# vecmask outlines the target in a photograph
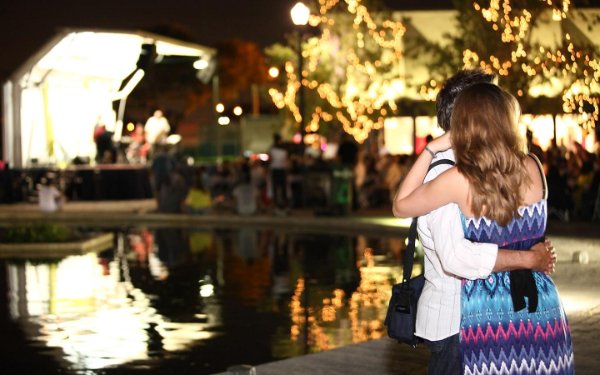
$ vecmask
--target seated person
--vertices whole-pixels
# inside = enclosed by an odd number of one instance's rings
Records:
[[[189,190],[184,203],[185,207],[185,212],[193,214],[204,214],[210,212],[213,205],[212,198],[210,192],[204,185],[200,177],[196,177],[193,186]]]
[[[251,182],[249,174],[243,174],[240,182],[234,188],[232,194],[235,201],[235,208],[237,213],[241,215],[251,215],[256,213],[259,194],[255,186],[251,184]]]
[[[62,194],[54,184],[52,179],[49,177],[42,177],[41,181],[37,188],[38,190],[38,197],[39,207],[41,211],[46,212],[54,212],[59,211],[62,209],[64,202],[64,198]]]

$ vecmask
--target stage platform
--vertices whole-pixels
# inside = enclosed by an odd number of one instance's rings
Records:
[[[0,183],[2,188],[0,194],[0,203],[28,202],[36,199],[37,195],[36,187],[42,177],[50,175],[55,176],[55,181],[68,200],[75,201],[128,200],[147,199],[153,197],[150,178],[151,174],[150,167],[146,165],[122,164],[103,164],[94,166],[88,165],[74,165],[63,169],[50,166],[37,166],[28,168],[6,169],[0,171]]]

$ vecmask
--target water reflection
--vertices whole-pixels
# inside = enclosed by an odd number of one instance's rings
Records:
[[[245,229],[239,230],[213,230],[178,228],[133,228],[116,234],[115,247],[108,252],[67,257],[57,262],[5,262],[8,278],[10,317],[22,325],[32,337],[60,350],[72,369],[82,372],[101,369],[105,375],[111,369],[137,365],[158,366],[155,361],[201,362],[203,367],[194,373],[215,373],[235,363],[260,363],[310,352],[321,351],[385,336],[383,322],[391,284],[399,279],[403,240],[394,238],[370,238],[363,236],[328,236]],[[421,272],[416,263],[415,273]]]

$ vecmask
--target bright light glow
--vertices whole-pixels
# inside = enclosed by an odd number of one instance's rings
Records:
[[[293,23],[298,26],[307,24],[310,16],[310,11],[308,7],[302,2],[298,2],[293,7],[290,12]]]
[[[121,260],[116,260],[109,264],[109,274],[100,264],[99,259],[94,252],[86,255],[67,257],[57,264],[39,263],[11,264],[7,269],[9,288],[15,292],[10,294],[8,303],[11,316],[18,321],[34,321],[41,331],[28,338],[38,340],[50,347],[56,347],[64,352],[64,358],[72,363],[75,369],[98,369],[138,360],[148,360],[152,354],[148,352],[149,331],[162,338],[162,349],[167,352],[185,349],[192,341],[206,339],[214,335],[205,328],[218,323],[215,319],[206,319],[212,323],[176,323],[167,321],[152,308],[150,300],[141,290],[137,289],[128,281],[122,281],[121,276],[128,277],[127,271],[120,268]]]
[[[63,38],[46,54],[37,62],[32,70],[30,79],[34,82],[39,82],[48,74],[74,74],[81,77],[90,76],[121,80],[135,70],[137,60],[141,50],[142,39],[138,35],[113,33],[85,32],[71,32]]]
[[[28,165],[32,158],[37,158],[39,162],[49,162],[70,161],[76,156],[95,156],[96,148],[91,135],[99,117],[109,130],[115,131],[116,115],[113,110],[110,95],[113,91],[112,87],[103,85],[107,82],[88,82],[87,87],[82,87],[82,83],[77,77],[67,80],[63,77],[48,76],[46,88],[31,87],[23,90],[21,102],[21,140],[22,144],[21,157],[24,165]]]
[[[553,129],[554,121],[552,115],[535,115],[525,114],[520,117],[521,133],[523,136],[528,128],[533,133],[534,143],[539,145],[542,149],[546,150],[550,146],[553,135]]]
[[[200,291],[199,293],[201,297],[206,298],[212,296],[214,293],[214,285],[210,284],[204,284],[200,286]]]
[[[202,70],[208,67],[209,64],[207,60],[201,59],[197,59],[199,60],[194,61],[193,65],[194,69],[198,70]]]
[[[222,103],[218,103],[215,107],[215,109],[218,113],[222,113],[223,112],[225,108],[223,104]]]
[[[260,153],[262,154],[258,154],[258,158],[262,161],[268,161],[269,159],[269,155],[264,153]]]
[[[300,133],[296,133],[292,138],[293,143],[294,143],[298,144],[302,142],[302,135]]]
[[[165,40],[155,40],[154,43],[156,47],[156,52],[158,55],[169,56],[199,56],[197,57],[203,56],[206,54],[212,54],[211,50],[207,48],[201,48],[197,45],[192,45],[191,43],[181,42],[183,41],[172,42]]]
[[[128,132],[132,132],[135,128],[135,125],[131,122],[129,122],[126,127],[126,128]]]
[[[39,51],[40,56],[37,60],[31,59],[18,69],[12,82],[23,90],[10,97],[4,97],[4,108],[10,108],[11,113],[19,113],[23,116],[14,116],[3,126],[15,129],[4,133],[14,135],[9,139],[4,139],[4,144],[15,144],[15,147],[4,147],[5,151],[13,151],[13,155],[6,155],[6,159],[15,167],[27,166],[34,157],[42,163],[68,164],[77,156],[94,158],[96,150],[92,136],[98,117],[104,118],[108,129],[115,132],[115,139],[120,135],[121,127],[114,127],[117,121],[112,101],[126,98],[143,77],[143,71],[135,69],[144,43],[155,44],[159,55],[209,56],[215,53],[212,49],[190,43],[178,41],[142,32],[127,33],[123,32],[98,32],[82,30],[76,31],[70,30],[58,35]],[[123,81],[135,72],[121,91]]]
[[[391,117],[384,120],[384,134],[385,146],[388,152],[393,155],[400,154],[413,154],[413,117]]]
[[[166,142],[167,144],[172,145],[178,144],[181,140],[182,139],[181,135],[177,134],[172,134],[167,137]]]
[[[218,119],[218,124],[221,125],[229,125],[230,123],[230,118],[227,116],[220,116]]]
[[[279,69],[276,67],[270,67],[268,71],[269,76],[273,78],[277,78],[279,75]]]
[[[242,108],[240,106],[236,106],[233,110],[233,113],[237,116],[241,116],[243,112]]]

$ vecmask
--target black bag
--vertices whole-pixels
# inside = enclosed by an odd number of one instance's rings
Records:
[[[403,281],[393,286],[385,321],[387,328],[389,337],[396,339],[399,343],[405,343],[415,347],[422,339],[414,335],[415,331],[416,316],[418,300],[424,287],[425,279],[423,274],[411,279],[412,269],[414,258],[417,219],[414,217],[409,230],[408,244],[404,256],[404,264]]]
[[[414,258],[416,235],[417,237],[417,218],[413,218],[409,231],[407,247],[404,255],[403,264],[403,281],[393,286],[392,291],[384,324],[387,326],[388,336],[395,339],[399,342],[408,344],[414,347],[423,340],[415,335],[415,330],[418,300],[425,284],[425,279],[423,274],[411,279]],[[429,170],[439,165],[443,164],[454,165],[454,162],[448,159],[440,159],[430,165]]]

